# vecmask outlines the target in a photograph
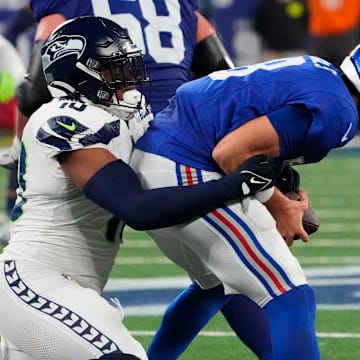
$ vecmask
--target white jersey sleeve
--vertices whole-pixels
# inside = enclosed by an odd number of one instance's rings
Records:
[[[92,105],[60,99],[55,99],[42,107],[34,116],[34,135],[38,143],[49,157],[55,157],[61,152],[78,150],[85,148],[105,148],[110,151],[117,157],[128,163],[130,154],[132,149],[129,132],[125,122],[107,112],[102,109]],[[116,147],[112,146],[114,144],[118,145]]]

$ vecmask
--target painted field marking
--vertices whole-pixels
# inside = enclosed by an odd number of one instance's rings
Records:
[[[317,338],[348,338],[359,339],[360,337],[360,333],[340,333],[336,332],[332,333],[328,332],[321,332],[317,333]],[[211,331],[202,331],[197,335],[205,337],[234,337],[237,335],[233,332]],[[153,336],[155,333],[155,331],[141,330],[133,330],[132,329],[131,334],[135,336]]]

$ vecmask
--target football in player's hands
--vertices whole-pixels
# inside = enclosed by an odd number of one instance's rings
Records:
[[[319,228],[320,224],[318,218],[313,209],[309,206],[309,208],[304,212],[302,222],[304,229],[307,233],[309,235],[310,235],[316,232]],[[294,200],[300,200],[300,196],[298,192],[294,191],[289,191],[291,192],[284,192],[284,193],[289,199]],[[294,239],[295,240],[300,238],[297,235]]]

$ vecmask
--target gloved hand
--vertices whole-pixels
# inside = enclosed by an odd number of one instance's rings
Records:
[[[21,143],[18,137],[16,135],[13,140],[12,147],[9,148],[0,153],[0,166],[5,168],[8,169],[12,169],[16,167],[18,162],[18,160],[20,153],[21,147]]]
[[[136,89],[126,91],[123,95],[123,100],[117,102],[109,106],[98,105],[98,106],[125,121],[126,121],[128,126],[133,143],[135,144],[138,139],[144,134],[148,127],[151,120],[153,120],[153,114],[150,106],[147,102],[144,95],[143,95]]]
[[[287,165],[282,168],[280,175],[277,180],[276,185],[277,188],[284,193],[293,191],[295,192],[299,192],[300,188],[300,175],[292,166],[288,165]]]
[[[134,145],[140,137],[144,134],[148,127],[151,120],[153,120],[153,114],[150,106],[147,102],[145,98],[141,93],[136,90],[131,90],[124,93],[124,101],[120,103],[135,105],[137,103],[137,109],[126,119]]]
[[[272,157],[265,155],[257,155],[246,160],[233,174],[227,175],[233,177],[234,181],[236,181],[240,193],[240,197],[244,197],[254,195],[259,192],[261,192],[270,188],[275,184],[281,170],[280,166],[275,163]]]

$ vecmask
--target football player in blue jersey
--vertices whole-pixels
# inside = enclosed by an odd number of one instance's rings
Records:
[[[144,190],[134,172],[128,164],[133,147],[132,135],[140,136],[139,127],[132,125],[152,117],[146,103],[140,99],[135,88],[148,80],[141,52],[131,40],[125,30],[109,19],[90,16],[69,20],[55,29],[42,48],[42,60],[45,78],[54,98],[32,114],[23,131],[18,171],[19,175],[18,197],[12,213],[11,239],[0,256],[0,295],[1,299],[0,318],[1,347],[6,359],[19,359],[86,360],[91,359],[144,360],[148,358],[144,349],[131,335],[122,322],[121,306],[114,307],[100,296],[118,251],[123,223],[139,230],[165,227],[186,221],[222,206],[229,201],[238,201],[246,197],[267,191],[278,176],[279,168],[268,155],[254,156],[233,173],[216,180],[190,187],[183,186]]]
[[[344,146],[353,138],[358,128],[360,85],[360,45],[344,60],[340,70],[321,58],[310,56],[291,57],[217,72],[180,86],[168,106],[155,117],[146,133],[136,144],[131,163],[146,188],[168,185],[191,185],[208,181],[230,173],[251,156],[262,153],[275,157],[279,163],[316,163],[325,157],[331,149]],[[270,337],[270,346],[258,357],[262,359],[291,360],[314,360],[320,358],[315,329],[316,304],[313,292],[299,264],[288,248],[296,235],[304,241],[308,241],[309,237],[302,225],[302,216],[308,205],[306,193],[302,191],[300,201],[289,200],[279,189],[275,188],[240,203],[232,203],[194,221],[168,228],[148,231],[163,253],[189,273],[203,289],[209,289],[217,295],[209,312],[214,313],[229,301],[229,294],[243,294],[259,305],[266,315]],[[169,333],[177,333],[176,321],[177,305],[183,308],[182,316],[190,319],[199,308],[195,294],[190,302],[186,293],[170,306],[148,353],[151,360],[177,359],[183,349],[165,347]],[[192,322],[193,330],[199,324]],[[251,313],[247,322],[251,324]]]
[[[51,99],[44,80],[41,67],[40,50],[44,41],[53,29],[67,19],[83,15],[92,15],[105,16],[126,27],[134,41],[144,51],[144,60],[152,85],[142,84],[142,90],[148,97],[154,114],[164,107],[179,85],[191,79],[193,75],[199,77],[212,71],[228,68],[233,66],[213,27],[197,10],[197,0],[168,0],[160,2],[145,0],[134,1],[96,0],[74,0],[70,2],[59,0],[52,1],[40,0],[32,0],[31,4],[34,15],[38,23],[34,49],[28,68],[28,76],[19,89],[19,110],[17,125],[18,138],[22,137],[22,129],[28,118],[41,104]],[[240,294],[236,300],[241,303],[235,306],[235,296],[230,304],[226,304],[222,310],[229,323],[240,338],[257,354],[263,353],[270,345],[264,315],[258,306]],[[192,296],[199,304],[200,298],[202,303],[193,317],[192,321],[202,323],[211,317],[207,310],[212,307],[212,303],[217,301],[217,291],[202,291],[196,282],[186,292],[187,299],[191,302]],[[185,330],[172,338],[170,332],[167,337],[168,341],[163,347],[179,348],[184,349],[197,331],[180,312],[176,323]],[[247,323],[248,313],[252,313],[251,320],[255,330],[253,334]],[[239,312],[240,307],[243,311]]]

